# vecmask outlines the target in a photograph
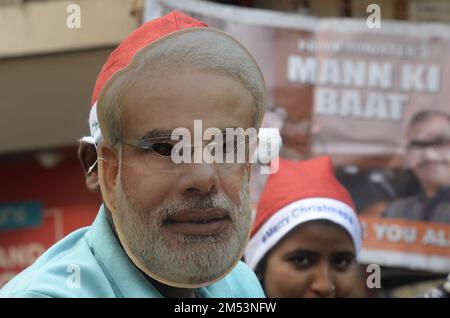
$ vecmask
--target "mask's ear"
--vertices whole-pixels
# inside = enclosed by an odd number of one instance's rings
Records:
[[[98,180],[97,164],[96,163],[97,159],[97,155],[95,145],[91,143],[81,140],[79,144],[78,152],[78,156],[79,160],[84,172],[87,187],[89,191],[94,192],[99,192],[100,188]]]

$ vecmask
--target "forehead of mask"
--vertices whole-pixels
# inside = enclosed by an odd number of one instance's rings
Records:
[[[204,128],[211,127],[223,128],[230,127],[239,127],[246,128],[252,125],[255,106],[253,98],[249,91],[237,80],[230,76],[214,72],[191,70],[183,72],[171,70],[165,73],[142,78],[126,90],[121,99],[121,122],[123,134],[122,139],[130,139],[139,138],[150,132],[163,131],[169,132],[177,127],[185,127],[194,134],[193,124],[195,119],[201,119]],[[165,171],[158,169],[152,171],[151,167],[161,167],[161,165],[171,165],[170,160],[163,160],[154,156],[145,156],[149,161],[138,160],[143,158],[141,151],[124,146],[122,152],[122,165],[140,165],[140,177],[150,172],[155,178],[154,171]],[[127,253],[136,265],[148,275],[168,285],[179,287],[199,287],[181,282],[171,281],[170,277],[161,277],[150,269],[145,267],[130,250],[113,211],[113,217],[119,236]],[[213,281],[208,281],[200,285],[209,285]],[[218,277],[215,281],[226,275],[229,271]],[[179,174],[183,174],[183,169],[178,169]],[[242,254],[237,256],[236,263]]]
[[[258,66],[247,50],[227,34],[213,29],[196,28],[177,32],[156,41],[138,52],[130,65],[125,69],[114,75],[101,92],[98,107],[100,126],[107,142],[109,138],[109,132],[105,131],[104,116],[108,105],[120,103],[121,114],[120,123],[122,129],[121,138],[134,141],[143,137],[158,137],[165,132],[170,134],[173,129],[183,127],[190,131],[190,140],[200,141],[202,132],[194,134],[194,120],[202,120],[202,130],[212,127],[219,129],[234,127],[240,127],[244,129],[253,125],[254,117],[249,124],[235,123],[231,120],[222,120],[233,115],[246,120],[250,112],[256,113],[256,103],[250,91],[246,90],[242,82],[221,70],[222,66],[217,66],[219,70],[208,64],[208,70],[200,71],[206,67],[198,59],[192,65],[190,58],[184,62],[179,58],[174,61],[171,55],[167,62],[165,49],[173,51],[178,47],[187,46],[195,52],[196,46],[204,42],[210,45],[214,44],[234,55],[234,61],[228,66],[232,69],[244,62],[252,66],[246,67],[246,73],[251,74],[255,85],[264,87],[263,78]],[[221,54],[220,62],[226,64],[222,50],[203,48],[208,54]],[[195,155],[196,162],[201,162],[203,158],[201,149],[197,145]],[[157,171],[174,172],[172,168],[159,165]],[[149,57],[151,62],[163,53],[161,64],[147,62]],[[252,143],[253,146],[245,147],[253,150],[257,143]],[[147,121],[145,128],[139,121]],[[210,138],[204,137],[205,145]],[[150,117],[145,116],[144,112],[149,113]],[[160,158],[158,163],[165,161]],[[237,168],[233,164],[230,168]],[[193,71],[197,74],[191,76]],[[225,106],[227,114],[223,111]]]
[[[151,142],[156,142],[174,145],[179,141],[171,141],[169,135],[177,128],[183,128],[187,134],[183,136],[183,142],[189,145],[194,145],[197,141],[210,140],[204,133],[206,129],[213,127],[220,131],[236,127],[247,129],[253,125],[255,107],[252,95],[239,82],[230,76],[204,71],[193,70],[188,72],[178,72],[171,71],[157,78],[147,78],[134,85],[122,97],[121,136],[122,140],[129,141],[144,140],[148,138],[152,138]],[[165,171],[178,171],[180,166],[173,163],[174,158],[168,157],[164,158],[151,151],[145,151],[125,146],[122,150],[123,164],[145,166],[143,172],[154,173]],[[202,162],[206,153],[206,148],[196,147],[201,158],[194,158],[189,153],[188,160],[196,159]],[[193,150],[189,146],[186,150]]]
[[[224,73],[227,65],[231,71],[226,71],[227,75],[240,72],[240,69],[244,69],[243,73],[250,74],[255,86],[264,88],[264,80],[260,68],[246,48],[228,34],[212,28],[191,28],[172,33],[151,43],[137,52],[128,66],[114,74],[101,90],[97,103],[97,109],[99,120],[99,125],[106,142],[111,143],[109,132],[106,128],[105,118],[111,105],[121,103],[122,98],[127,89],[144,79],[151,77],[156,78],[172,73],[176,74],[187,73],[194,69],[208,69],[208,72]],[[220,56],[218,64],[212,63],[202,63],[205,59],[202,54],[209,56],[209,60],[216,60],[216,56]],[[172,53],[181,50],[188,55],[185,59],[181,56]],[[174,93],[173,89],[168,93]],[[229,63],[226,61],[234,61]]]

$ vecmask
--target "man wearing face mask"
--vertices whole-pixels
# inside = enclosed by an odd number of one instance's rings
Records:
[[[406,158],[408,165],[419,180],[422,192],[417,195],[395,201],[387,207],[384,216],[390,218],[396,218],[443,223],[450,223],[450,115],[435,111],[424,111],[415,115],[410,122],[407,132],[407,143]]]
[[[177,164],[171,159],[172,148],[176,142],[171,140],[171,131],[183,126],[194,135],[194,120],[202,120],[203,128],[214,127],[221,131],[235,127],[260,129],[265,106],[265,89],[262,74],[253,57],[238,41],[227,34],[208,27],[203,23],[174,10],[168,15],[146,23],[125,39],[109,57],[98,76],[93,95],[90,122],[92,139],[85,140],[79,154],[87,175],[87,187],[92,190],[100,189],[104,201],[92,226],[73,232],[47,251],[30,267],[10,281],[0,292],[1,297],[265,297],[260,285],[252,270],[240,261],[251,230],[251,213],[249,201],[249,179],[251,166],[249,162],[224,164],[203,162]],[[89,152],[93,140],[97,151],[97,158],[93,165]]]

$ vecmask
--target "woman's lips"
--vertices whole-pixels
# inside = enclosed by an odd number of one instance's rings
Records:
[[[185,211],[181,212],[176,215],[169,218],[163,223],[167,230],[180,234],[189,235],[205,235],[203,236],[212,235],[216,235],[224,231],[231,221],[228,212],[224,210],[215,210],[209,209],[207,210],[199,210]]]

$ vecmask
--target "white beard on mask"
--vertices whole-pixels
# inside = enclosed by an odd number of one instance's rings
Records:
[[[232,270],[242,256],[250,233],[251,223],[251,212],[249,202],[249,188],[247,174],[245,174],[240,195],[240,206],[236,206],[231,200],[223,195],[217,194],[212,195],[207,198],[197,197],[185,198],[178,201],[172,201],[166,200],[153,210],[147,211],[129,197],[122,187],[119,168],[119,174],[117,178],[116,194],[117,210],[113,218],[120,239],[127,253],[137,266],[151,277],[165,284],[177,287],[187,287],[194,288],[208,285],[222,278]],[[211,209],[223,209],[229,212],[231,224],[226,231],[214,236],[196,236],[180,234],[174,235],[176,242],[169,242],[163,233],[163,221],[181,211],[206,208]]]

